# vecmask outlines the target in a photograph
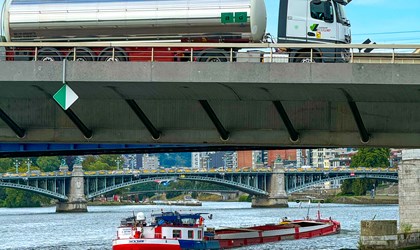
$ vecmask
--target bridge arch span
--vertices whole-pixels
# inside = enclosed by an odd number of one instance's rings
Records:
[[[60,201],[68,201],[68,197],[65,195],[55,192],[40,188],[27,185],[18,184],[16,183],[4,182],[0,182],[0,187],[4,187],[11,188],[28,191],[42,195],[50,198],[57,199]]]
[[[398,182],[398,176],[383,175],[373,174],[359,174],[354,176],[346,175],[333,177],[319,180],[301,185],[294,188],[287,188],[286,186],[286,192],[287,194],[291,194],[295,192],[301,191],[316,185],[322,184],[329,181],[339,180],[354,179],[360,179],[364,178],[369,179],[378,179],[392,181]]]
[[[107,187],[103,189],[99,190],[95,192],[88,193],[86,196],[88,199],[91,199],[102,194],[108,193],[108,192],[125,187],[129,187],[130,186],[139,184],[152,182],[164,180],[175,180],[178,178],[174,177],[169,177],[165,178],[159,177],[152,177],[150,178],[140,179],[122,183]]]
[[[252,195],[263,196],[268,196],[269,193],[261,189],[253,187],[249,185],[244,184],[228,180],[213,177],[201,176],[189,176],[181,177],[175,176],[169,177],[165,177],[159,176],[161,177],[154,177],[142,179],[135,180],[118,184],[104,188],[95,192],[90,192],[85,196],[89,199],[91,199],[98,196],[112,191],[118,189],[134,185],[151,182],[165,180],[185,180],[206,182],[210,183],[219,184],[228,187],[234,188],[236,189]]]
[[[198,181],[211,183],[216,184],[218,184],[236,189],[252,195],[263,196],[268,196],[269,194],[268,192],[261,189],[237,182],[224,179],[217,178],[204,176],[184,176],[186,177],[182,177],[178,178],[181,180],[185,180]]]

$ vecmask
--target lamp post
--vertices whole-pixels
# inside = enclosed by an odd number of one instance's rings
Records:
[[[117,166],[117,170],[121,169],[120,168],[119,165],[120,167],[120,163],[124,162],[123,161],[119,156],[117,159],[116,157],[116,161],[115,159]]]
[[[29,158],[28,157],[27,162],[28,169],[27,173],[30,174],[30,172],[31,162]]]
[[[16,173],[18,173],[19,161],[16,159],[15,158],[14,162],[16,169]]]

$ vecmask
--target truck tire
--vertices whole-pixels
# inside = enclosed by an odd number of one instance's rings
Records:
[[[76,51],[76,56],[75,61],[95,61],[95,59],[91,50],[87,48],[78,48]],[[69,61],[73,61],[74,59],[74,53],[73,51],[69,53],[66,58]]]
[[[228,59],[224,53],[216,52],[207,52],[203,54],[202,54],[199,59],[200,62],[227,62],[228,60]]]
[[[307,52],[303,53],[301,53],[296,56],[295,61],[295,62],[300,63],[318,63],[322,62],[318,53],[313,53],[313,57],[311,59],[311,54]]]
[[[38,51],[37,60],[38,61],[60,61],[62,60],[60,52],[57,49],[53,48],[43,48]]]
[[[112,61],[117,62],[124,61],[128,61],[128,59],[122,51],[115,51],[114,58],[112,58],[112,51],[104,51],[106,52],[102,52],[98,58],[98,61],[103,61],[110,62]]]

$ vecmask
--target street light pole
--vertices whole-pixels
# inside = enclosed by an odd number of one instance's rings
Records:
[[[17,159],[15,159],[14,164],[15,162],[16,172],[17,173],[18,173],[18,169],[19,163]]]
[[[31,163],[29,157],[27,162],[28,170],[28,175],[30,173],[30,169]]]

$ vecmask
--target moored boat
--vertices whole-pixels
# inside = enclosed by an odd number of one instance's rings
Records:
[[[178,212],[163,212],[152,215],[152,222],[147,223],[144,213],[140,212],[136,216],[130,217],[122,220],[117,232],[117,238],[113,240],[113,250],[159,250],[163,249],[167,250],[200,249],[205,249],[212,250],[221,249],[217,240],[204,239],[205,226],[204,228],[204,213],[190,213],[182,214]]]
[[[289,220],[285,217],[279,224],[268,224],[249,227],[234,227],[215,229],[206,228],[204,224],[204,213],[160,212],[162,213],[152,214],[152,221],[146,224],[146,219],[143,213],[122,220],[117,232],[117,238],[113,240],[113,250],[156,250],[160,249],[171,250],[190,250],[195,249],[208,250],[225,249],[285,240],[305,239],[320,236],[328,235],[340,232],[340,222],[330,219],[321,219],[319,213],[317,219],[306,218],[302,220]],[[210,219],[212,216],[207,214]]]

